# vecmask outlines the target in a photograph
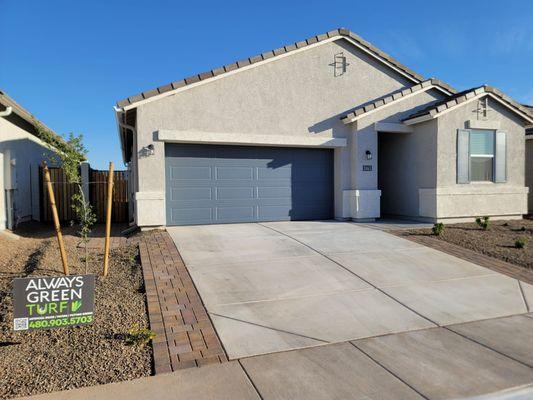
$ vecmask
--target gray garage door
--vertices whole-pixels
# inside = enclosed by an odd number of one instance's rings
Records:
[[[166,149],[166,183],[167,225],[205,224],[286,220],[329,219],[333,215],[333,151],[326,149],[270,148],[264,147],[167,144]]]

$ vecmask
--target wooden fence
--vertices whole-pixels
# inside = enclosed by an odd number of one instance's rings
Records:
[[[90,184],[90,188],[89,192],[90,202],[97,217],[98,222],[105,222],[107,198],[107,182],[110,171],[104,170],[96,170],[90,169],[89,176]],[[128,222],[128,204],[127,181],[127,171],[114,171],[114,182],[112,202],[112,222]]]
[[[69,184],[62,168],[49,168],[50,174],[58,211],[59,219],[63,222],[69,222],[76,219],[76,214],[72,207],[72,202],[71,198],[73,194],[78,192],[79,188],[76,184]],[[89,196],[89,201],[97,218],[97,222],[105,222],[105,215],[107,200],[107,182],[109,170],[97,170],[89,169],[89,182],[83,184],[88,186]],[[112,222],[129,222],[128,209],[127,171],[114,171],[114,178],[112,214]],[[41,220],[45,222],[52,222],[52,214],[46,185],[42,168],[40,168],[40,192]]]

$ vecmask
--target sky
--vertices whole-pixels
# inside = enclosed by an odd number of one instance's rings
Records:
[[[92,168],[105,169],[110,161],[123,168],[113,107],[118,100],[189,76],[340,27],[348,28],[425,77],[436,77],[460,90],[483,84],[495,86],[522,103],[533,104],[533,0],[498,1],[456,0],[440,1],[317,1],[313,0],[297,1],[233,1],[93,0],[89,1],[55,0],[0,0],[0,88],[57,133],[83,134]]]

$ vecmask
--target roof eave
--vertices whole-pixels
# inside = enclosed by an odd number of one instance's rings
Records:
[[[432,83],[417,90],[402,96],[395,99],[390,100],[386,102],[382,100],[382,105],[377,106],[373,103],[373,108],[367,111],[363,111],[362,113],[356,114],[352,112],[345,116],[341,118],[342,122],[347,125],[357,121],[362,118],[372,114],[377,111],[380,111],[391,105],[399,103],[403,100],[428,91],[434,89],[438,90],[447,95],[454,94],[449,89],[438,84]],[[385,97],[385,99],[392,97],[394,95],[390,95]],[[429,80],[421,83],[428,82],[433,80]]]

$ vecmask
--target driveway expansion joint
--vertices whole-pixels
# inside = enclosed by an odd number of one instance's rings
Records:
[[[498,354],[523,365],[530,368],[533,368],[533,365],[530,365],[520,360],[502,352],[495,349],[470,337],[467,335],[456,331],[451,328],[452,327],[446,326],[441,327],[463,338],[479,345]],[[472,321],[475,322],[479,322],[477,321]]]
[[[371,356],[366,352],[359,347],[352,341],[349,342],[349,343],[373,362],[380,367],[386,371],[397,379],[404,384],[414,391],[423,398],[427,400],[431,399],[425,395],[417,389],[412,385],[404,380],[391,370]],[[435,328],[431,328],[429,329],[433,329]]]
[[[528,302],[523,289],[521,281],[517,279],[518,284],[521,295],[524,302],[524,304],[526,308],[527,312],[530,312],[531,310]]]
[[[436,322],[414,310],[403,303],[371,282],[347,268],[343,265],[337,261],[325,254],[289,235],[281,231],[279,231],[271,227],[259,223],[259,225],[263,226],[289,238],[308,248],[313,251],[339,266],[339,267],[353,275],[372,287],[373,288],[386,296],[410,311],[415,314],[438,327],[440,325]]]

